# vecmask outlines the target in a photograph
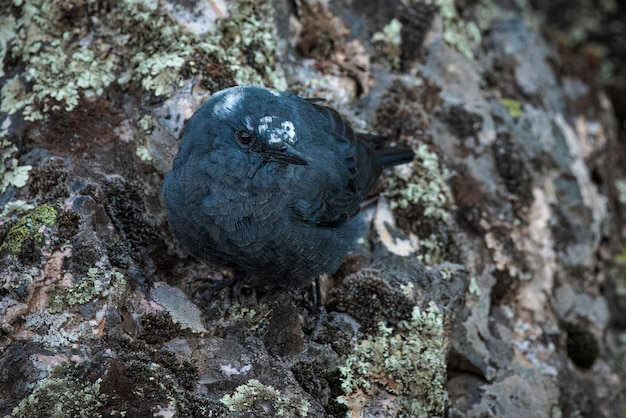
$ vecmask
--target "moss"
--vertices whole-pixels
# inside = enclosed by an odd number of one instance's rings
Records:
[[[141,319],[143,330],[140,337],[149,344],[160,344],[188,334],[188,332],[182,330],[180,324],[173,322],[171,315],[166,311],[159,312],[145,314]]]
[[[399,321],[410,319],[414,304],[401,288],[394,288],[382,278],[376,270],[366,270],[347,276],[341,288],[332,293],[337,297],[337,310],[347,313],[358,321],[363,332],[368,333],[375,332],[382,321],[388,326],[395,326]]]
[[[234,412],[253,412],[258,413],[263,410],[265,414],[255,416],[289,417],[300,416],[307,416],[309,407],[308,401],[295,397],[288,397],[284,395],[278,390],[271,386],[264,385],[259,381],[255,379],[251,379],[244,385],[238,386],[234,394],[222,397],[221,402]]]
[[[481,36],[479,28],[474,22],[468,21],[459,16],[454,0],[401,0],[405,5],[409,6],[412,4],[425,4],[437,6],[439,9],[439,14],[443,22],[443,38],[447,43],[455,48],[469,59],[475,57],[471,46],[479,44],[481,40]]]
[[[0,251],[8,249],[14,255],[20,252],[25,241],[28,240],[39,242],[43,241],[43,228],[50,227],[54,224],[57,216],[57,211],[50,205],[45,204],[38,207],[28,214],[22,217],[9,231],[0,247]]]
[[[401,321],[396,328],[387,327],[381,324],[378,333],[358,342],[350,356],[346,359],[345,366],[341,367],[343,396],[338,400],[347,405],[357,417],[362,411],[357,410],[366,405],[374,385],[380,385],[398,397],[399,416],[410,417],[444,417],[447,405],[447,393],[445,389],[446,375],[443,323],[443,316],[435,304],[431,302],[425,310],[414,307],[411,321]]]
[[[13,10],[2,10],[5,17],[0,20],[0,58],[13,64],[10,70],[19,69],[18,63],[28,63],[25,71],[8,79],[2,88],[1,111],[9,113],[22,111],[27,120],[38,120],[51,111],[70,111],[79,105],[81,97],[88,99],[103,95],[106,89],[115,82],[125,90],[139,85],[144,92],[157,96],[168,96],[182,84],[181,70],[185,67],[193,73],[202,73],[206,68],[195,65],[198,57],[211,56],[234,75],[234,84],[268,84],[280,89],[287,87],[284,75],[276,66],[276,33],[270,4],[245,0],[236,1],[231,10],[231,17],[218,22],[215,29],[204,37],[188,32],[160,10],[158,2],[148,0],[105,2],[93,0],[67,0],[56,2],[41,0],[13,0]]]
[[[198,370],[187,360],[178,358],[173,352],[164,350],[155,350],[153,353],[153,360],[158,364],[167,369],[176,380],[182,389],[189,391],[193,391],[198,383]]]
[[[483,122],[483,118],[479,114],[473,113],[467,110],[461,105],[451,105],[443,115],[443,118],[450,128],[453,133],[462,139],[469,137],[476,137],[482,128]]]
[[[34,167],[31,173],[31,181],[29,185],[29,190],[32,194],[37,196],[43,201],[51,202],[57,200],[62,200],[69,197],[69,191],[67,186],[68,174],[68,168],[64,160],[57,158],[49,158]]]
[[[23,417],[34,418],[58,418],[71,416],[76,417],[100,417],[99,410],[106,400],[106,396],[100,392],[100,378],[94,382],[90,381],[87,371],[83,367],[75,366],[60,365],[51,369],[49,376],[38,381],[31,394],[20,402],[13,410],[11,416],[17,418]]]
[[[106,296],[107,292],[103,287],[103,283],[98,277],[100,271],[96,268],[91,268],[88,272],[87,276],[73,286],[68,288],[54,288],[48,292],[48,302],[49,312],[54,313],[59,313],[63,311],[68,307],[85,304],[101,296]]]

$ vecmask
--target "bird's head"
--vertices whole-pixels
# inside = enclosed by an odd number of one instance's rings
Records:
[[[254,86],[228,88],[216,94],[203,105],[204,113],[209,112],[209,117],[203,119],[212,121],[213,126],[206,127],[216,133],[213,148],[229,147],[236,154],[248,157],[251,162],[256,162],[260,164],[275,163],[283,165],[308,165],[307,159],[304,154],[297,150],[302,130],[298,128],[299,116],[292,100],[273,90]],[[195,122],[192,118],[190,125]]]

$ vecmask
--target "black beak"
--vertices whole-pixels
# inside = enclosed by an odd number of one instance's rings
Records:
[[[269,148],[264,150],[263,153],[267,161],[271,161],[281,163],[295,165],[308,165],[307,161],[301,153],[291,147],[287,145],[283,144],[280,148]]]

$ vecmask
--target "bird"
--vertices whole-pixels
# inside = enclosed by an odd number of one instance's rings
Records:
[[[231,269],[236,276],[243,276],[250,285],[260,287],[302,287],[321,274],[335,272],[366,231],[366,223],[361,213],[361,204],[372,190],[384,168],[411,162],[415,154],[409,148],[385,147],[386,140],[373,135],[356,133],[344,119],[321,99],[306,99],[289,92],[282,92],[259,86],[248,85],[231,87],[215,93],[198,109],[186,123],[172,169],[165,177],[162,188],[169,225],[180,246],[194,257],[213,266]]]

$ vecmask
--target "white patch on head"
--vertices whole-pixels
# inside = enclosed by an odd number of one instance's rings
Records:
[[[291,121],[283,121],[285,122],[281,122],[282,132],[283,130],[283,135],[289,143],[294,144],[296,141],[295,135],[296,135],[295,131],[295,127]]]
[[[243,100],[245,95],[242,89],[238,88],[234,88],[225,91],[218,94],[217,98],[219,98],[213,109],[214,114],[223,119],[231,118],[236,111],[238,104]]]
[[[270,93],[277,97],[281,96],[279,95],[281,94],[277,91],[272,89],[267,89]]]
[[[253,131],[252,118],[249,116],[247,116],[245,117],[246,127],[249,131]]]
[[[293,145],[297,142],[295,127],[292,121],[282,121],[279,126],[272,126],[275,117],[267,116],[260,119],[260,123],[257,128],[260,135],[263,135],[269,132],[268,144],[275,144],[283,142]]]
[[[274,144],[282,142],[282,137],[277,131],[279,130],[272,130],[270,133],[270,137],[268,142],[271,144]]]
[[[264,135],[267,131],[269,127],[267,123],[263,123],[258,126],[258,132],[260,135]]]

